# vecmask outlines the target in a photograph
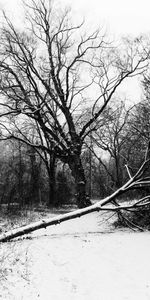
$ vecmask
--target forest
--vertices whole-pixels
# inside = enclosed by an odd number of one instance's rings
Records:
[[[1,29],[0,64],[0,150],[0,163],[1,167],[0,178],[0,207],[5,211],[41,206],[50,208],[65,205],[76,205],[80,209],[87,207],[97,200],[100,200],[114,193],[136,174],[145,160],[146,166],[140,175],[140,181],[130,187],[125,196],[120,194],[121,200],[139,200],[145,197],[141,204],[149,205],[149,138],[150,106],[149,102],[150,84],[149,64],[150,50],[148,37],[143,35],[135,38],[124,37],[119,44],[112,42],[103,30],[86,31],[85,20],[75,25],[72,21],[70,9],[58,10],[51,1],[40,0],[37,2],[32,0],[24,2],[25,18],[24,28],[17,28],[4,11]],[[126,99],[121,90],[123,84],[127,85],[134,78],[141,84],[142,93],[140,101],[136,99]]]
[[[150,34],[140,33],[136,36],[130,35],[120,37],[115,40],[103,26],[96,26],[94,13],[92,23],[88,24],[86,19],[79,16],[70,7],[62,5],[56,0],[18,0],[23,13],[23,22],[21,14],[17,20],[17,0],[12,0],[14,19],[8,10],[1,10],[0,35],[1,39],[0,46],[0,284],[0,298],[8,300],[51,300],[100,300],[145,300],[150,299],[150,262],[149,257],[150,235]],[[132,8],[132,1],[128,2],[111,1],[108,13],[114,12],[117,20],[116,10],[125,8],[129,15],[126,22],[131,18],[134,25],[134,14],[138,8],[138,3]],[[76,0],[75,4],[81,2],[89,7],[96,5],[97,12],[109,2]],[[145,9],[144,0],[139,10]],[[121,27],[121,14],[117,25]],[[138,18],[139,25],[143,22]]]

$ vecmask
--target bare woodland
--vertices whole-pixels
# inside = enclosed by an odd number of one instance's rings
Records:
[[[1,204],[17,202],[23,207],[25,200],[25,192],[29,186],[24,184],[28,173],[30,178],[30,195],[28,195],[28,204],[34,199],[44,200],[48,206],[55,206],[59,197],[61,202],[62,185],[67,184],[68,178],[72,178],[70,185],[64,196],[74,187],[72,194],[76,196],[77,210],[49,220],[43,220],[11,231],[0,236],[0,241],[3,242],[41,228],[60,223],[99,210],[114,211],[121,217],[124,210],[136,210],[141,207],[148,207],[150,196],[148,188],[150,184],[150,176],[149,115],[150,111],[149,100],[149,62],[150,50],[148,38],[140,36],[134,39],[122,38],[121,46],[116,44],[100,29],[90,32],[83,21],[77,25],[72,23],[70,10],[57,11],[54,2],[41,0],[37,1],[31,0],[24,3],[26,16],[24,29],[18,29],[3,11],[4,24],[1,28],[0,63],[0,92],[1,96],[0,105],[0,112],[1,148],[6,147],[13,158],[10,165],[10,154],[5,159],[1,156],[2,176],[5,182],[10,182],[10,191],[6,197],[7,183],[3,184],[3,192],[1,196]],[[143,87],[143,98],[139,104],[126,105],[125,99],[119,99],[119,93],[122,85],[134,77],[138,77]],[[92,204],[92,190],[97,181],[99,202]],[[129,204],[122,202],[120,196],[128,194],[131,199],[135,191],[134,201]],[[43,198],[46,181],[48,189],[47,199]],[[57,180],[58,174],[62,184],[58,189]],[[130,226],[134,225],[141,230],[140,226],[128,222]],[[66,176],[61,178],[60,168]]]

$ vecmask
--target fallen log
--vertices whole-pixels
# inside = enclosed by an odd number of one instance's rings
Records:
[[[117,197],[131,189],[139,188],[150,185],[150,177],[144,177],[146,171],[150,162],[149,158],[145,158],[144,162],[137,172],[132,178],[131,174],[129,175],[130,179],[120,188],[114,192],[114,193],[102,200],[101,200],[95,204],[89,206],[85,208],[75,210],[75,211],[67,213],[54,217],[50,219],[46,219],[32,223],[31,224],[14,229],[0,235],[0,242],[5,242],[9,241],[14,238],[19,237],[37,230],[50,226],[59,224],[68,220],[77,218],[90,213],[103,210],[110,211],[116,211],[116,212],[127,209],[136,209],[139,207],[146,205],[150,203],[150,195],[147,196],[141,199],[130,205],[120,205],[115,203],[117,202],[113,202],[116,198]],[[111,204],[109,203],[113,204],[110,206],[106,206],[106,204]]]
[[[28,234],[34,231],[44,228],[46,229],[46,227],[59,224],[65,221],[76,218],[80,217],[87,214],[91,212],[97,211],[100,209],[94,205],[93,205],[82,209],[80,209],[76,210],[72,212],[66,213],[62,215],[57,216],[49,219],[44,219],[40,221],[35,222],[28,225],[17,228],[9,231],[1,235],[0,236],[0,242],[5,242],[17,237],[19,237],[23,235]]]

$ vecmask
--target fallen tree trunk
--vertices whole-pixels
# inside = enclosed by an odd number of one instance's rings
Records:
[[[17,228],[0,235],[0,242],[5,242],[17,237],[27,234],[40,229],[43,228],[45,228],[49,226],[56,225],[68,220],[80,217],[87,214],[91,212],[97,211],[100,209],[94,205],[81,209],[76,210],[72,212],[66,213],[62,215],[57,216],[49,219],[44,219],[40,221],[35,222],[28,225]]]
[[[97,203],[85,208],[76,210],[72,212],[67,213],[48,219],[44,219],[40,221],[35,222],[28,225],[17,228],[0,235],[0,242],[5,242],[9,241],[14,238],[19,237],[37,230],[44,228],[46,229],[46,227],[59,224],[68,220],[74,219],[93,212],[105,210],[106,211],[115,211],[117,212],[123,210],[137,208],[149,204],[150,195],[139,200],[133,204],[129,205],[115,206],[111,206],[113,205],[106,207],[105,205],[115,199],[123,190],[117,190],[115,193],[108,197],[102,200]]]
[[[37,230],[43,228],[45,228],[49,226],[56,225],[68,220],[77,218],[90,213],[97,211],[105,210],[108,211],[114,211],[118,212],[122,210],[131,209],[137,209],[137,208],[145,205],[150,204],[150,195],[147,196],[141,199],[130,205],[120,205],[116,202],[112,203],[116,198],[117,197],[131,189],[139,188],[150,185],[150,177],[146,177],[145,174],[149,165],[150,161],[149,158],[146,157],[144,162],[135,175],[132,177],[128,169],[129,177],[130,177],[129,181],[111,195],[100,201],[95,204],[91,205],[88,207],[76,210],[75,211],[63,214],[50,219],[46,219],[18,228],[12,230],[0,235],[0,242],[5,242],[9,241],[14,238],[19,237]],[[112,205],[106,207],[106,204],[108,204],[111,203]]]

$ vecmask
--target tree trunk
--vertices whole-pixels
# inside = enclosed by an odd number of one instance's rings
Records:
[[[19,166],[18,170],[19,172],[18,176],[19,174],[18,179],[18,185],[19,199],[21,200],[20,204],[20,208],[23,207],[24,203],[23,192],[23,167],[22,154],[21,143],[19,140],[18,144],[19,160]]]
[[[28,234],[34,231],[38,230],[42,228],[46,228],[45,229],[49,226],[56,225],[68,220],[76,218],[87,214],[92,212],[101,210],[101,208],[95,206],[95,205],[84,208],[80,209],[79,209],[73,212],[65,213],[64,215],[60,215],[50,219],[46,219],[35,222],[28,225],[22,226],[22,227],[11,230],[10,231],[0,235],[0,242],[5,242],[9,241],[14,238]]]
[[[51,155],[49,165],[48,163],[47,169],[49,180],[49,192],[48,201],[47,203],[49,207],[55,206],[56,199],[55,194],[56,196],[56,174],[55,176],[56,170],[56,160],[55,155]]]
[[[72,173],[73,178],[74,176],[76,186],[77,196],[77,202],[78,208],[83,208],[88,206],[91,205],[91,202],[88,195],[86,193],[86,181],[83,167],[80,156],[75,155],[70,159],[69,163],[68,163]]]
[[[50,174],[49,177],[49,192],[48,199],[48,203],[47,203],[49,207],[51,207],[55,206],[56,199],[55,198],[55,189],[56,191],[55,187],[56,185],[55,176],[52,175],[54,174]]]
[[[31,206],[33,203],[37,203],[37,202],[39,199],[38,189],[40,180],[40,166],[39,166],[37,161],[36,158],[36,152],[34,148],[31,148],[29,153],[30,157],[31,171],[30,188],[31,202]]]

